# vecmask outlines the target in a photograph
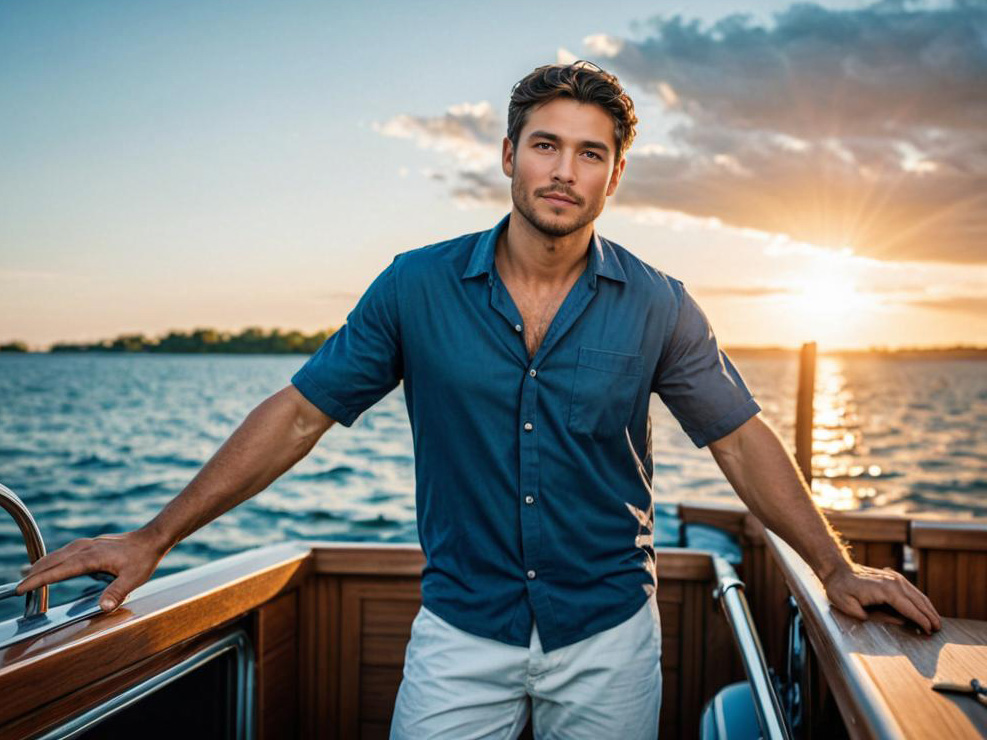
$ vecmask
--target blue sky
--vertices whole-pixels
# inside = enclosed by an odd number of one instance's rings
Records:
[[[986,23],[987,6],[974,2],[961,12],[945,3],[822,3],[794,12],[791,3],[762,2],[744,26],[724,24],[729,15],[747,11],[739,2],[508,3],[80,2],[5,2],[0,11],[0,341],[23,339],[32,345],[207,326],[235,330],[251,325],[312,330],[340,324],[362,290],[397,252],[491,226],[508,208],[492,156],[511,85],[535,66],[571,56],[590,58],[621,76],[635,100],[641,122],[627,185],[598,223],[600,231],[694,289],[724,344],[790,344],[814,338],[824,346],[987,344],[987,247],[983,247],[985,204],[976,194],[987,167],[966,152],[982,151],[983,133],[967,121],[986,101],[963,86],[983,69],[985,33],[956,41],[963,22]],[[801,63],[818,52],[817,66],[847,77],[837,104],[820,101]],[[820,112],[835,112],[826,136],[805,128]],[[774,58],[793,63],[787,77],[774,78]],[[896,94],[878,107],[872,91],[888,89]],[[853,230],[832,229],[853,213]],[[788,162],[786,152],[820,157]],[[847,169],[835,180],[831,174],[834,161]],[[918,26],[923,36],[911,39],[904,29]],[[826,209],[813,198],[824,190]]]

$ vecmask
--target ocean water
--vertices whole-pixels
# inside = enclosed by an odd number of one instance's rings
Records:
[[[175,496],[255,405],[284,386],[305,358],[296,356],[87,355],[0,355],[0,481],[24,499],[41,527],[49,552],[79,537],[122,532],[141,526]],[[899,360],[821,357],[817,366],[813,493],[819,503],[839,509],[869,509],[916,516],[987,517],[987,365],[973,360]],[[162,561],[156,576],[174,572],[252,547],[294,539],[417,542],[411,433],[400,387],[346,429],[338,425],[330,430],[309,456],[265,491],[184,540]],[[657,544],[675,544],[678,526],[673,507],[680,500],[737,501],[707,449],[696,449],[657,397],[652,398]],[[797,358],[738,353],[730,355],[763,408],[763,415],[787,442],[793,439]],[[0,512],[0,582],[16,580],[26,558],[20,535],[10,519]],[[95,583],[83,577],[52,588],[53,605],[76,597]],[[0,602],[0,620],[19,614],[24,600]]]

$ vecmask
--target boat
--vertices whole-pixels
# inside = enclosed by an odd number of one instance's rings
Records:
[[[48,610],[45,589],[25,598],[27,615],[0,624],[0,737],[7,739],[183,736],[187,738],[386,738],[412,622],[420,605],[420,574],[426,560],[418,545],[289,542],[251,550],[143,584],[116,612],[101,614],[94,595]],[[889,622],[859,622],[830,608],[817,578],[796,553],[740,506],[679,504],[683,538],[694,527],[713,527],[736,538],[743,556],[735,565],[714,552],[686,547],[655,548],[659,578],[656,597],[662,618],[664,683],[659,738],[730,737],[748,737],[959,738],[987,737],[987,710],[970,694],[932,692],[932,677],[952,664],[987,677],[987,524],[832,512],[829,519],[847,538],[859,563],[902,570],[928,594],[944,618],[942,630],[928,637]],[[41,540],[25,508],[9,494],[0,497],[35,546]],[[905,568],[904,555],[913,549],[916,569]]]
[[[387,738],[412,622],[419,609],[424,555],[418,545],[295,541],[253,549],[145,583],[111,614],[100,613],[95,594],[49,609],[47,586],[25,596],[25,615],[0,623],[0,738],[113,738],[130,736],[204,738]],[[663,692],[659,738],[987,738],[987,709],[973,692],[934,692],[932,685],[945,678],[961,688],[987,682],[987,523],[835,511],[825,512],[860,564],[901,571],[928,595],[943,618],[941,630],[929,636],[879,617],[862,623],[831,608],[818,579],[798,554],[740,505],[679,503],[679,547],[656,547],[657,603],[661,615]],[[0,505],[16,519],[32,562],[44,554],[44,541],[30,513],[14,492],[0,486]],[[699,534],[715,531],[733,543],[735,556],[695,546]],[[14,598],[14,584],[0,585],[0,598]],[[520,737],[534,738],[530,723]]]

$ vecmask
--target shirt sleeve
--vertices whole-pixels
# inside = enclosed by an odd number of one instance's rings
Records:
[[[321,347],[291,378],[292,383],[304,397],[337,422],[348,427],[367,409],[396,387],[402,377],[402,360],[395,280],[396,260],[377,277],[348,316],[345,324],[327,339]]]
[[[730,359],[719,347],[707,317],[683,285],[679,310],[675,325],[663,348],[653,379],[652,390],[656,392],[697,447],[701,447],[724,436],[758,413],[760,408]]]

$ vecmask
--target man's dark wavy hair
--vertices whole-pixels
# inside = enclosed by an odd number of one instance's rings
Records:
[[[617,77],[605,71],[591,62],[580,60],[570,64],[557,64],[538,67],[513,86],[509,105],[507,134],[516,152],[520,133],[523,128],[530,110],[558,98],[567,98],[582,103],[595,103],[608,112],[614,121],[616,153],[615,163],[619,162],[631,145],[635,135],[635,126],[638,122],[632,101],[620,84]]]

